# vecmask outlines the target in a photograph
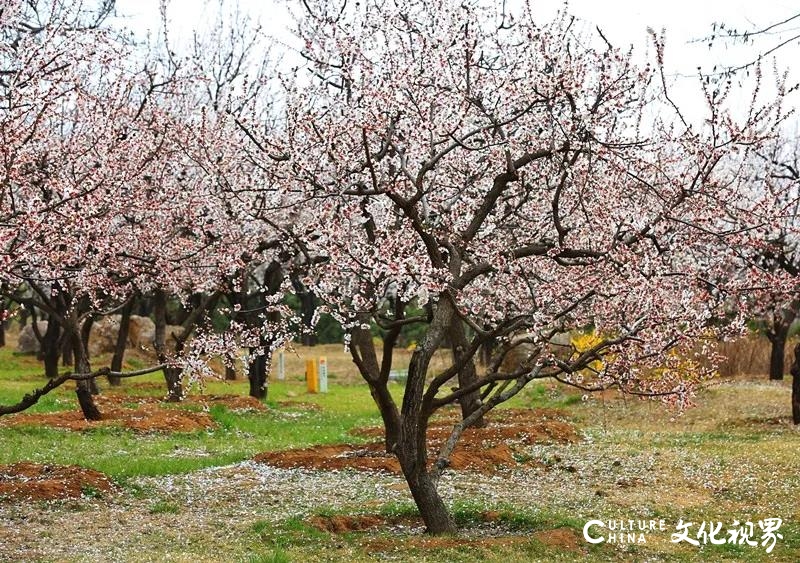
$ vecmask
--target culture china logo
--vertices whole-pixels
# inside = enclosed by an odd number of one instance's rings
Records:
[[[735,520],[727,526],[722,521],[710,521],[696,522],[680,520],[672,527],[667,526],[665,520],[588,520],[583,528],[583,536],[586,541],[593,544],[605,543],[614,544],[646,544],[649,536],[653,534],[671,532],[671,543],[686,543],[694,546],[731,544],[765,549],[768,554],[772,552],[779,540],[783,540],[783,536],[779,531],[783,520],[779,518],[766,518],[756,522]]]

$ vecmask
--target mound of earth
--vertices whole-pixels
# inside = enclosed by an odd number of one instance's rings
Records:
[[[47,465],[25,462],[21,462],[8,465],[0,465],[0,499],[19,500],[50,500],[79,498],[84,495],[112,492],[116,488],[109,478],[100,472],[78,466]]]
[[[301,401],[285,400],[287,401],[280,401],[277,403],[278,407],[295,409],[307,411],[321,411],[322,407],[315,403],[305,402]]]
[[[510,469],[527,463],[517,461],[514,456],[514,447],[536,443],[564,443],[577,441],[578,437],[574,427],[568,422],[556,418],[557,411],[551,411],[514,409],[502,411],[491,418],[483,428],[471,428],[464,431],[450,459],[450,469],[475,471],[490,474],[502,469]],[[374,442],[361,445],[342,444],[317,446],[273,452],[264,452],[254,457],[255,461],[283,468],[304,468],[328,470],[353,469],[401,474],[399,462],[394,454],[386,453],[383,442]],[[432,422],[428,432],[429,461],[433,462],[439,449],[449,435],[456,418],[448,416]],[[355,435],[375,438],[383,436],[383,428],[363,428],[352,431]]]
[[[205,407],[210,407],[214,405],[222,405],[232,411],[265,411],[269,408],[261,401],[254,397],[243,395],[231,395],[202,395],[189,397],[183,402],[191,404],[199,404]]]
[[[87,421],[80,410],[45,413],[22,413],[5,417],[0,424],[12,426],[28,425],[45,426],[80,431],[103,427],[114,426],[122,427],[145,433],[154,432],[191,432],[216,428],[214,420],[205,412],[192,412],[184,409],[164,406],[147,398],[134,407],[121,405],[121,399],[112,397],[97,397],[96,401],[103,417],[101,421]],[[126,403],[136,402],[138,399],[129,398]]]
[[[113,392],[96,396],[95,401],[103,417],[101,421],[87,421],[79,410],[44,413],[22,413],[8,416],[0,420],[0,425],[16,426],[24,425],[47,426],[77,431],[107,426],[119,426],[143,433],[158,432],[192,432],[215,429],[217,425],[206,411],[213,405],[222,405],[233,411],[267,411],[267,406],[253,397],[238,395],[200,395],[186,398],[181,404],[186,405],[198,405],[204,408],[202,412],[193,411],[182,408],[173,403],[164,403],[156,397],[134,397]]]
[[[157,404],[142,404],[135,408],[101,408],[103,419],[99,421],[87,421],[80,411],[68,411],[31,414],[25,413],[11,416],[1,423],[8,425],[39,425],[78,431],[110,426],[120,426],[140,432],[191,432],[216,428],[216,424],[208,414],[203,412],[192,412],[175,408],[164,408]]]
[[[578,536],[575,531],[569,528],[558,528],[556,529],[539,531],[533,534],[534,538],[546,545],[572,551],[581,551],[582,540]]]
[[[380,515],[336,515],[332,516],[314,516],[305,521],[310,525],[320,531],[339,534],[386,528],[388,526],[396,526],[401,525],[408,528],[418,527],[424,528],[421,518],[408,516],[398,517],[388,517]]]
[[[554,409],[505,409],[491,413],[487,420],[487,425],[482,428],[469,428],[464,430],[459,443],[511,441],[527,445],[537,443],[569,443],[578,441],[578,436],[573,425],[566,421],[562,413]],[[429,425],[428,440],[434,443],[443,443],[450,435],[453,425],[460,421],[458,412],[452,412],[435,420]],[[353,435],[367,437],[384,437],[384,428],[372,427],[352,430]]]

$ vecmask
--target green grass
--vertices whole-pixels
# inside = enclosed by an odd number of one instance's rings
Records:
[[[269,389],[268,412],[232,412],[220,404],[212,406],[209,413],[219,427],[212,431],[169,434],[140,434],[123,428],[107,427],[80,432],[41,426],[0,427],[0,464],[24,460],[43,463],[76,464],[99,470],[122,482],[131,477],[183,473],[203,468],[238,462],[264,451],[317,444],[360,440],[348,434],[352,428],[380,424],[380,419],[366,387],[332,385],[328,394],[308,395],[303,382],[295,380],[271,382]],[[12,404],[43,382],[40,364],[31,356],[17,356],[8,347],[0,349],[0,404]],[[77,409],[75,394],[68,384],[45,396],[27,413],[43,413]],[[164,392],[156,386],[164,381],[158,373],[123,382],[122,388],[132,399],[127,405],[135,405],[135,398],[143,396],[161,397]],[[241,380],[233,382],[208,382],[201,391],[210,395],[232,394],[247,395],[247,383]],[[322,408],[318,411],[291,406],[292,402],[314,403]],[[194,410],[202,408],[196,404],[180,404],[173,407]],[[141,383],[157,384],[145,388]]]
[[[366,410],[347,413],[332,400],[329,411],[306,411],[284,407],[279,410],[254,413],[234,413],[219,404],[211,408],[210,415],[220,425],[216,430],[187,433],[165,434],[139,434],[127,429],[108,427],[79,432],[38,426],[0,427],[0,441],[5,445],[0,451],[0,463],[28,460],[43,463],[76,464],[96,469],[118,479],[135,476],[181,473],[207,467],[228,464],[247,459],[259,452],[316,444],[359,440],[347,433],[353,427],[380,424],[379,416]]]
[[[151,506],[150,511],[149,509],[150,514],[177,514],[181,511],[181,507],[177,504],[173,502],[167,501],[161,500],[163,501],[158,501]]]
[[[289,563],[291,560],[286,553],[286,552],[279,548],[269,553],[263,554],[255,554],[250,556],[243,560],[247,563]]]

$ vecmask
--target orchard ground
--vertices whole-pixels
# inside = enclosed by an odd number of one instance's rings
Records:
[[[762,377],[720,379],[699,394],[697,407],[677,417],[653,403],[608,394],[588,397],[552,383],[533,384],[506,408],[492,415],[487,430],[467,435],[455,470],[446,473],[440,486],[460,525],[459,537],[426,537],[404,482],[373,443],[380,420],[366,387],[357,383],[355,371],[339,346],[302,349],[287,358],[288,380],[271,384],[266,406],[247,399],[245,381],[209,382],[182,404],[160,404],[164,389],[159,375],[125,381],[120,389],[105,389],[99,404],[110,420],[81,424],[74,394],[66,388],[50,394],[27,412],[0,420],[0,561],[303,561],[344,560],[507,561],[800,561],[800,475],[797,470],[800,431],[790,425],[789,381],[773,383]],[[736,521],[754,521],[782,517],[781,538],[769,556],[763,546],[696,546],[669,542],[678,520],[721,522],[724,530]],[[648,533],[644,544],[588,544],[581,533],[585,522],[592,520],[665,520],[667,530]],[[40,365],[31,357],[14,355],[10,346],[0,349],[0,402],[11,403],[42,382]],[[307,395],[300,371],[306,356],[326,355],[331,366],[330,393]],[[453,413],[446,412],[432,428],[433,441],[452,421]],[[129,368],[140,367],[144,359],[132,357]]]

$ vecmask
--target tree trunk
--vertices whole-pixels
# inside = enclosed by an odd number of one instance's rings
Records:
[[[76,382],[76,393],[83,415],[85,419],[94,421],[101,420],[102,416],[94,401],[91,380],[80,380]],[[70,339],[73,345],[73,355],[75,360],[74,367],[75,373],[82,374],[87,374],[91,372],[91,368],[87,352],[86,351],[83,340],[79,334],[73,331]]]
[[[6,322],[5,318],[6,306],[6,299],[0,299],[0,347],[4,347],[6,344]]]
[[[300,294],[302,322],[309,329],[302,334],[302,344],[306,346],[315,346],[317,343],[316,333],[312,330],[312,323],[316,308],[316,298],[313,293],[307,291],[304,293]]]
[[[66,337],[62,337],[61,350],[61,358],[62,366],[71,366],[74,364],[74,360],[73,347],[71,343],[70,339]]]
[[[82,352],[88,360],[89,356],[88,354],[90,341],[91,329],[94,323],[94,319],[92,316],[88,316],[81,327],[80,335],[82,347]],[[88,386],[92,394],[99,394],[99,388],[95,378],[88,380]]]
[[[160,363],[169,364],[169,359],[166,346],[166,294],[161,290],[157,290],[153,298],[154,321],[155,327],[154,346]],[[183,390],[181,380],[181,370],[168,364],[163,370],[168,392],[166,400],[170,402],[175,402],[180,401],[183,397]]]
[[[793,423],[796,425],[800,425],[800,344],[797,344],[794,349],[794,361],[791,370],[791,374],[793,377],[791,398]]]
[[[230,366],[226,365],[225,368],[225,380],[230,381],[235,381],[237,378],[237,372],[235,366]]]
[[[785,349],[789,328],[789,324],[780,322],[776,322],[776,326],[767,334],[771,344],[769,375],[769,380],[782,380],[784,376]]]
[[[132,297],[124,306],[121,311],[120,325],[116,340],[114,353],[111,362],[110,368],[112,372],[121,372],[128,339],[131,315],[136,301]],[[109,383],[113,386],[117,386],[121,384],[120,377],[108,376]]]
[[[456,365],[464,361],[464,366],[458,373],[458,382],[460,389],[473,384],[478,378],[473,358],[466,358],[466,353],[469,348],[469,343],[467,339],[463,322],[456,316],[453,320],[448,334],[451,346],[453,361]],[[480,389],[476,389],[475,391],[464,396],[459,401],[462,413],[462,420],[481,407]],[[485,427],[485,420],[481,417],[471,426],[476,427]]]
[[[184,391],[182,385],[182,369],[172,366],[168,366],[163,369],[163,372],[167,386],[168,393],[165,399],[168,402],[178,402],[182,400],[184,396]]]
[[[45,374],[47,378],[54,378],[58,376],[59,372],[59,360],[61,355],[60,326],[58,322],[51,314],[48,319],[47,328],[41,339],[41,348],[42,358],[44,362]],[[63,340],[70,340],[66,338]]]
[[[248,368],[249,392],[250,396],[263,401],[267,400],[268,392],[268,385],[266,365],[266,355],[256,355],[250,363]],[[251,354],[255,354],[256,350],[250,349]]]
[[[404,475],[415,503],[426,526],[427,532],[433,535],[455,534],[457,530],[455,523],[441,497],[425,466],[425,462],[419,454],[411,449],[407,450],[406,446],[415,440],[403,440],[404,444],[398,448],[398,455]]]
[[[434,534],[450,534],[456,532],[455,523],[443,502],[427,469],[427,427],[431,411],[430,406],[424,403],[424,395],[427,372],[432,357],[444,339],[455,318],[455,310],[453,305],[448,299],[442,298],[437,305],[428,329],[420,344],[413,353],[411,358],[401,412],[401,422],[396,451],[407,483],[429,533]]]
[[[140,295],[137,301],[136,312],[137,315],[143,317],[150,317],[153,309],[151,300],[149,298]]]

